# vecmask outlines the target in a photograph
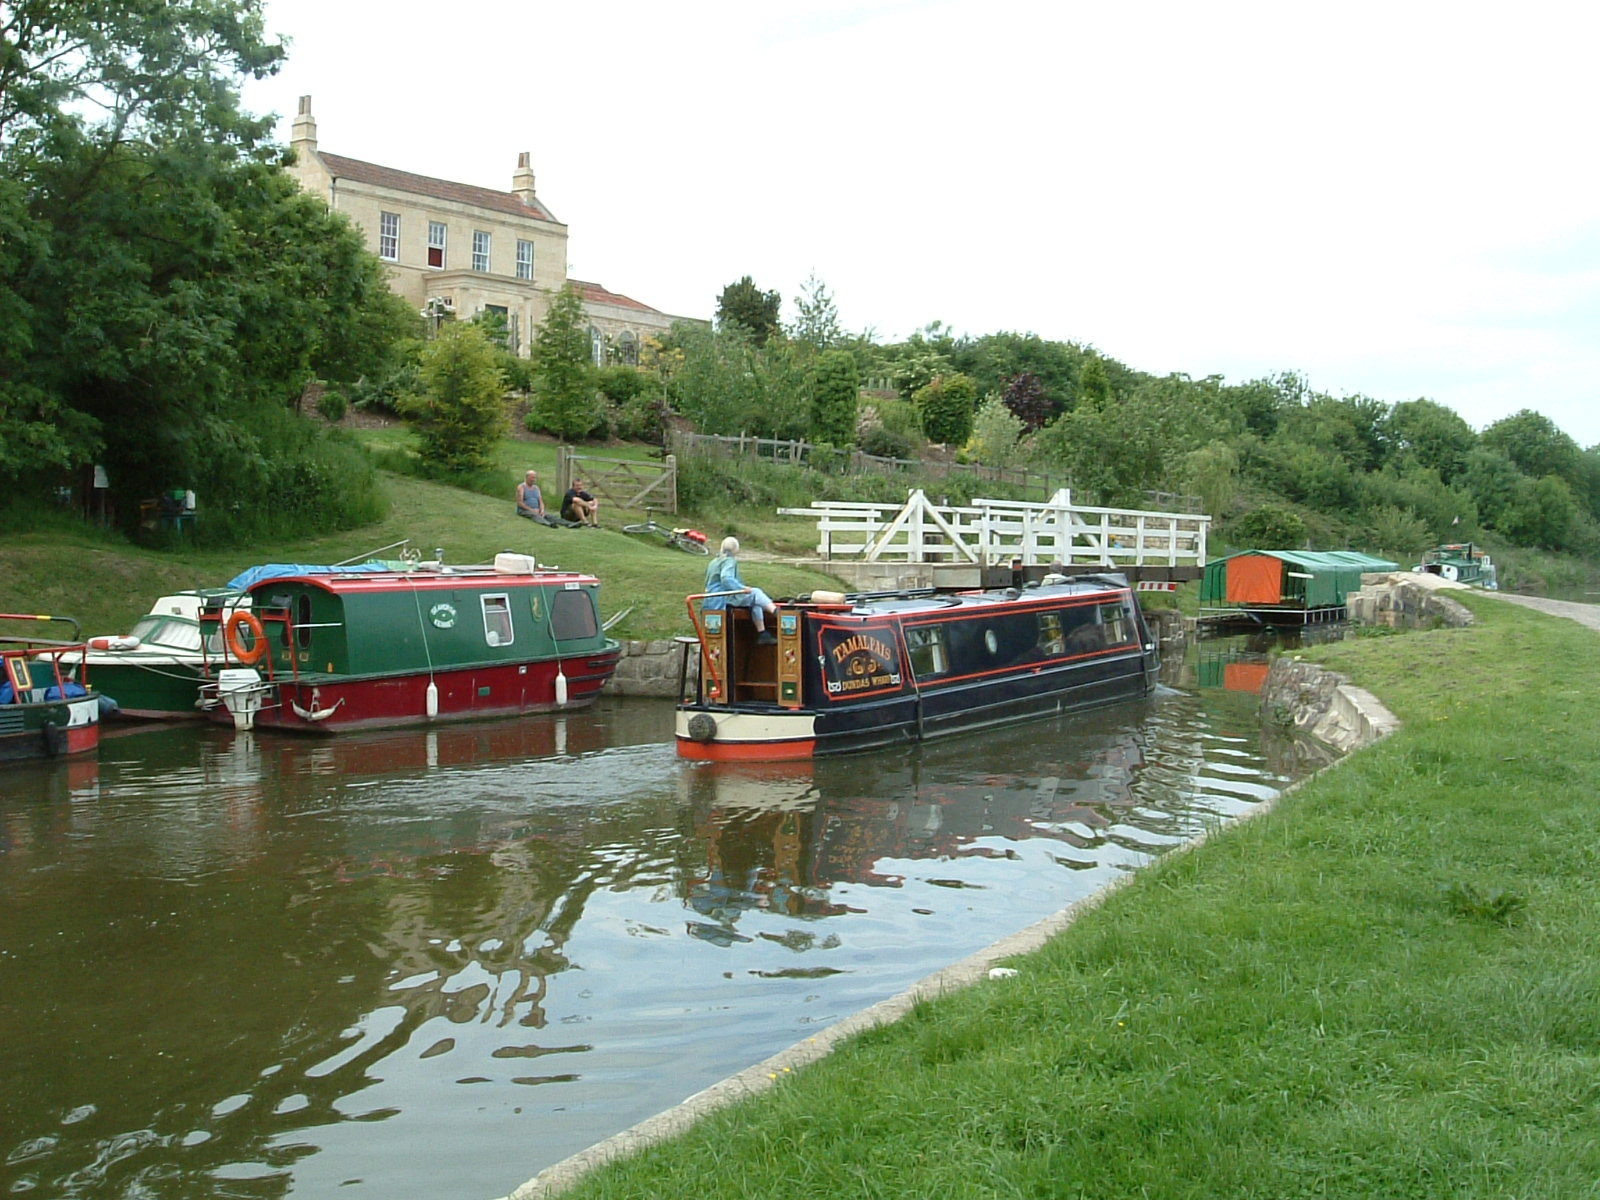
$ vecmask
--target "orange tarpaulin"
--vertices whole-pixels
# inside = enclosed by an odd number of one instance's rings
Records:
[[[1226,598],[1228,602],[1277,604],[1282,601],[1281,587],[1283,563],[1279,558],[1262,555],[1244,554],[1231,559],[1226,564]]]
[[[1250,693],[1261,693],[1270,670],[1270,663],[1258,663],[1235,662],[1224,665],[1224,688],[1230,691]]]

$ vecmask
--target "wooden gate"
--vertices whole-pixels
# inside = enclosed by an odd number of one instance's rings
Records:
[[[558,449],[557,506],[574,478],[582,478],[587,490],[611,508],[638,509],[649,507],[676,513],[676,455],[667,455],[662,463],[618,459],[579,454],[570,447],[562,446]]]

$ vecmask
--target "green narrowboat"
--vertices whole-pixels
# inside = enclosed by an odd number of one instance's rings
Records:
[[[249,606],[225,615],[221,606],[202,613],[202,629],[220,631],[223,653],[202,690],[202,704],[213,719],[242,728],[262,727],[320,733],[569,709],[591,704],[616,668],[621,646],[605,635],[599,613],[599,581],[588,574],[540,567],[529,555],[502,553],[491,565],[450,567],[434,562],[404,569],[273,576],[248,585]]]

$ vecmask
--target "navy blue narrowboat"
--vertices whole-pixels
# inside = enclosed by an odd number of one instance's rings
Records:
[[[891,745],[1107,704],[1148,694],[1155,686],[1160,656],[1131,587],[1121,575],[1049,576],[1036,587],[959,591],[935,589],[850,595],[821,592],[778,604],[775,643],[762,643],[743,608],[704,612],[701,595],[688,597],[696,636],[683,638],[684,660],[675,732],[679,755],[696,760],[784,760]]]

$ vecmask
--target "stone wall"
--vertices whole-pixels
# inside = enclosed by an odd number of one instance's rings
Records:
[[[673,639],[623,641],[618,668],[606,687],[606,694],[618,696],[643,696],[676,699],[681,661],[680,643]]]
[[[1342,676],[1319,665],[1288,656],[1274,658],[1260,699],[1264,721],[1282,726],[1294,726],[1344,753],[1373,743],[1399,728],[1399,722],[1372,693],[1354,686]]]
[[[1348,597],[1347,605],[1351,623],[1406,629],[1447,627],[1458,628],[1471,625],[1474,619],[1471,611],[1445,593],[1463,586],[1433,575],[1410,572],[1364,574],[1362,588]]]

